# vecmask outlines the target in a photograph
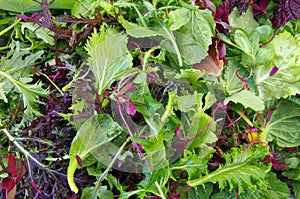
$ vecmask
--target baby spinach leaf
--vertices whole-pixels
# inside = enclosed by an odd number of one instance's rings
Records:
[[[82,160],[83,165],[87,157],[89,157],[91,154],[100,153],[99,151],[102,147],[106,147],[105,151],[110,146],[106,145],[122,132],[122,128],[115,122],[113,120],[110,115],[104,114],[98,114],[100,115],[95,115],[91,117],[83,123],[72,142],[71,147],[69,152],[70,160],[67,172],[68,182],[71,190],[77,193],[78,189],[74,181],[74,174],[76,169],[79,168],[79,164],[77,163],[76,156],[77,156]],[[100,160],[98,156],[94,156]]]
[[[283,147],[295,147],[300,145],[300,122],[299,124],[300,116],[300,106],[291,102],[285,101],[278,103],[277,109],[273,114],[270,120],[264,130],[267,134],[267,138],[276,142],[278,146]]]

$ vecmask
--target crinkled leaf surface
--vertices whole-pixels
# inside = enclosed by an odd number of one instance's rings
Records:
[[[96,88],[99,94],[102,95],[104,91],[110,87],[113,82],[118,80],[130,71],[132,64],[132,58],[126,46],[127,42],[127,36],[112,29],[102,30],[98,33],[94,32],[88,41],[86,45],[86,49],[90,55],[89,62],[91,66],[91,69],[96,79]]]
[[[280,26],[286,19],[291,20],[295,20],[299,18],[300,18],[300,1],[298,0],[282,0],[278,1],[280,2],[278,9],[274,12],[273,23],[276,26]]]
[[[107,152],[110,145],[105,145],[107,144],[122,132],[121,127],[115,122],[113,120],[109,115],[105,114],[95,115],[86,120],[80,128],[77,133],[77,134],[73,140],[71,146],[69,153],[70,157],[70,161],[67,172],[69,187],[70,185],[71,190],[77,193],[78,189],[74,181],[74,173],[77,168],[80,168],[79,164],[77,163],[76,156],[79,156],[84,164],[86,158],[91,155],[94,155],[97,160],[101,161],[101,155],[96,154],[101,153],[101,149],[105,148]]]
[[[226,160],[226,164],[221,166],[216,170],[208,174],[192,180],[188,180],[187,184],[194,187],[208,183],[206,182],[218,183],[221,190],[229,186],[229,191],[238,188],[238,193],[243,193],[245,188],[248,188],[255,192],[257,185],[261,185],[265,183],[265,173],[268,168],[259,164],[259,160],[263,160],[263,159],[268,153],[267,147],[261,146],[251,146],[247,151],[243,153],[245,149],[241,148],[232,148],[230,153],[224,154],[223,156]],[[252,183],[254,179],[257,183]]]
[[[300,145],[300,106],[294,103],[286,101],[282,101],[277,107],[277,108],[276,112],[275,110],[270,120],[264,130],[267,134],[267,138],[271,139],[269,140],[273,140],[281,147],[295,147]]]
[[[252,92],[245,89],[241,91],[232,95],[233,96],[228,97],[224,100],[224,104],[226,104],[230,102],[231,101],[237,103],[241,103],[245,108],[249,108],[248,107],[256,111],[260,111],[264,110],[265,106],[264,105],[264,101],[257,96]]]
[[[274,51],[273,57],[269,58],[263,65],[256,66],[254,71],[255,75],[255,81],[257,85],[259,92],[259,97],[265,101],[270,100],[288,97],[295,94],[300,93],[300,43],[299,39],[295,38],[288,32],[285,31],[278,35],[277,35],[271,43],[265,47],[265,51]],[[269,75],[275,65],[279,70],[272,76]],[[263,61],[258,60],[261,64]]]

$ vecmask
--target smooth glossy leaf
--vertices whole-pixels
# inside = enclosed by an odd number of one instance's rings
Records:
[[[224,104],[228,104],[231,100],[233,102],[242,104],[245,108],[249,108],[248,107],[256,111],[260,111],[264,110],[265,106],[264,105],[264,101],[257,96],[252,92],[245,89],[241,91],[232,95],[233,96],[228,97],[224,100]]]
[[[279,103],[270,120],[264,130],[267,134],[267,138],[270,140],[274,140],[280,147],[295,147],[300,145],[300,106],[291,102],[286,101],[282,101],[284,102]]]
[[[102,31],[98,33],[94,32],[88,41],[86,45],[86,49],[90,55],[89,62],[91,69],[93,73],[96,78],[96,87],[97,91],[101,96],[105,90],[109,88],[114,81],[121,79],[124,75],[129,73],[132,65],[132,58],[126,46],[127,42],[127,38],[125,34],[119,33],[115,30],[112,29],[102,30]]]
[[[77,168],[81,168],[77,162],[76,156],[79,156],[82,161],[84,166],[86,158],[92,155],[99,161],[103,160],[109,152],[109,148],[112,145],[106,145],[122,132],[121,127],[115,122],[113,120],[109,115],[103,114],[95,115],[86,120],[80,128],[77,133],[76,137],[73,139],[69,153],[70,160],[67,173],[69,186],[70,186],[71,190],[77,193],[78,189],[74,181],[74,173]]]

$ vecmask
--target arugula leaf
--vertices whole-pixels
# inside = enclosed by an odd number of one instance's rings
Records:
[[[276,36],[271,43],[264,47],[265,52],[269,52],[273,51],[274,55],[270,54],[268,60],[263,59],[268,62],[266,62],[260,60],[257,61],[262,64],[260,64],[255,67],[254,72],[255,76],[255,80],[259,93],[260,98],[266,101],[269,100],[284,98],[300,93],[300,42],[298,38],[295,38],[289,33],[285,31]],[[275,65],[279,70],[275,74],[271,76],[269,74]]]
[[[90,56],[89,61],[93,73],[96,78],[96,88],[98,93],[102,96],[103,92],[110,87],[113,82],[119,80],[131,71],[132,62],[132,58],[126,46],[127,42],[127,38],[125,34],[119,33],[115,30],[111,29],[104,30],[103,28],[99,33],[95,32],[91,36],[88,41],[85,48]]]
[[[40,113],[37,109],[37,104],[35,103],[39,102],[38,97],[41,96],[46,97],[50,94],[49,93],[48,91],[43,89],[42,86],[41,82],[37,82],[36,84],[26,84],[32,80],[30,78],[24,79],[23,80],[25,83],[22,82],[17,80],[7,73],[0,71],[0,75],[1,75],[5,77],[13,83],[23,96],[24,106],[26,108],[25,113],[28,117],[32,118],[35,115],[40,115]]]
[[[281,101],[277,106],[277,110],[275,110],[270,120],[262,131],[267,133],[267,137],[271,142],[272,140],[276,141],[277,145],[281,147],[295,147],[300,145],[300,125],[299,121],[300,117],[300,106],[291,102],[287,101]]]
[[[236,103],[240,103],[246,108],[248,107],[256,111],[263,111],[265,107],[264,105],[264,101],[257,96],[256,97],[255,93],[249,91],[245,89],[241,91],[232,95],[233,96],[228,97],[224,100],[224,104],[226,104],[230,102],[231,101]]]
[[[78,156],[84,164],[86,158],[88,158],[91,154],[99,161],[103,160],[109,152],[108,148],[109,149],[113,147],[106,145],[116,137],[121,134],[122,128],[115,122],[113,120],[110,115],[104,114],[98,114],[100,115],[95,115],[91,117],[83,123],[72,142],[69,153],[70,159],[69,165],[67,171],[68,183],[72,191],[76,193],[79,191],[74,181],[74,174],[76,169],[80,167],[77,161]]]
[[[232,148],[230,153],[224,154],[223,156],[226,160],[226,164],[221,166],[216,170],[204,176],[199,177],[199,178],[187,181],[187,184],[194,187],[208,183],[206,182],[218,183],[221,190],[225,189],[229,184],[229,191],[238,188],[238,193],[243,193],[245,188],[248,188],[254,192],[258,186],[262,186],[266,183],[265,178],[265,174],[268,169],[266,166],[261,165],[259,160],[263,160],[264,157],[269,153],[267,147],[263,146],[258,146],[254,145],[245,152],[242,152],[246,149],[242,148]],[[253,183],[254,180],[257,183]]]

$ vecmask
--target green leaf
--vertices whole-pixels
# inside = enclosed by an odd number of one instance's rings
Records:
[[[193,188],[183,193],[180,197],[180,199],[210,199],[210,196],[213,190],[213,185],[211,184],[206,184],[205,186],[201,186]]]
[[[263,186],[266,182],[265,181],[265,174],[268,169],[266,166],[261,165],[259,160],[263,160],[266,155],[269,154],[267,147],[263,146],[257,146],[255,145],[250,147],[246,152],[244,148],[232,148],[230,153],[224,154],[222,155],[226,160],[226,164],[221,166],[216,170],[206,175],[196,179],[187,181],[187,184],[194,187],[210,182],[214,183],[218,183],[221,191],[229,186],[229,191],[238,188],[238,193],[243,193],[245,188],[248,188],[254,192],[259,186]]]
[[[266,198],[279,199],[284,199],[289,198],[290,194],[290,191],[286,183],[283,182],[278,179],[275,173],[269,172],[267,176],[267,181],[269,182],[268,184],[268,188],[265,190],[263,190],[264,194]]]
[[[270,120],[263,131],[267,133],[267,137],[269,140],[273,140],[281,147],[296,147],[300,145],[300,122],[299,124],[300,116],[300,106],[291,102],[287,101],[284,101],[279,103]]]
[[[53,39],[54,33],[49,31],[48,29],[41,27],[37,24],[34,24],[30,22],[23,22],[21,26],[21,30],[23,35],[26,28],[28,29],[35,34],[37,38],[42,39],[44,42],[49,44],[53,46],[54,44],[54,37]]]
[[[228,104],[231,101],[235,103],[239,103],[243,105],[245,108],[249,108],[248,107],[254,110],[255,111],[263,111],[265,107],[264,105],[264,101],[262,100],[252,92],[249,91],[245,89],[241,91],[232,95],[233,96],[228,97],[224,100],[224,104]]]
[[[251,54],[252,50],[251,42],[250,41],[248,37],[244,32],[240,30],[236,30],[234,34],[234,40],[236,43],[240,48],[241,49],[247,54]]]
[[[230,14],[228,18],[230,26],[234,29],[241,29],[246,32],[249,36],[251,34],[253,30],[259,26],[258,22],[254,19],[252,12],[252,9],[249,7],[246,12],[244,12],[240,15],[237,7],[236,6]]]
[[[168,16],[169,16],[169,21],[170,29],[174,31],[180,29],[181,27],[189,22],[190,22],[191,16],[191,11],[188,9],[183,7],[170,12]]]
[[[8,1],[4,0],[0,0],[0,9],[10,11],[21,13],[31,12],[38,11],[42,10],[40,4],[31,0],[21,0],[23,1],[17,0],[12,0]],[[50,8],[55,9],[71,9],[76,1],[77,0],[70,0],[66,1],[62,0],[55,0],[51,6],[50,7]]]
[[[132,58],[126,47],[127,41],[126,35],[119,33],[112,29],[102,30],[98,33],[94,32],[88,41],[86,45],[86,49],[90,55],[89,62],[91,66],[91,70],[96,78],[96,88],[98,93],[102,96],[103,92],[110,87],[113,82],[119,80],[131,71],[132,62]]]
[[[69,153],[70,160],[67,173],[68,181],[71,190],[77,193],[78,189],[74,181],[74,173],[77,168],[79,168],[79,164],[77,162],[76,156],[79,156],[83,163],[85,162],[85,159],[92,155],[99,161],[103,160],[113,147],[109,143],[116,137],[121,134],[122,130],[120,126],[115,122],[113,120],[109,115],[105,114],[101,114],[99,115],[95,115],[86,120],[80,128],[72,142]],[[116,152],[118,150],[112,149]]]
[[[205,173],[205,171],[207,171],[208,166],[208,162],[214,152],[214,150],[205,145],[203,145],[198,153],[186,150],[185,151],[182,157],[175,163],[170,166],[171,171],[186,171],[188,174],[188,180],[194,179],[198,177],[200,173]]]
[[[107,186],[102,186],[97,190],[96,197],[97,195],[97,199],[109,199],[113,198],[113,193],[112,191],[107,189]],[[91,198],[91,194],[94,190],[96,188],[92,187],[85,187],[83,190],[81,197],[81,199],[89,199]]]
[[[180,32],[190,36],[192,38],[198,43],[204,52],[208,52],[209,46],[212,42],[212,37],[214,36],[215,32],[215,28],[216,24],[212,15],[211,11],[207,9],[203,10],[198,9],[196,10],[190,10],[191,14],[190,22],[183,26]],[[200,58],[203,59],[204,57]]]
[[[300,198],[300,185],[299,181],[294,181],[293,183],[292,181],[293,190],[295,198]]]
[[[240,75],[243,70],[243,68],[239,69],[239,65],[236,60],[231,58],[227,60],[228,66],[231,66],[225,68],[224,77],[225,82],[226,80],[225,89],[228,95],[232,95],[235,93],[236,93],[242,89],[243,87],[242,81],[237,77],[236,73],[237,69],[241,71],[239,73]]]
[[[7,73],[0,71],[0,75],[4,76],[5,77],[12,82],[19,91],[23,96],[24,107],[26,108],[25,113],[28,117],[32,118],[34,115],[39,116],[40,112],[36,109],[38,109],[37,104],[39,102],[38,97],[42,96],[44,97],[48,97],[49,93],[48,91],[43,89],[42,87],[42,83],[38,82],[34,84],[27,84],[26,82],[32,81],[31,80],[30,78],[26,79],[24,83],[20,81],[17,80]]]
[[[260,65],[257,65],[254,70],[255,77],[255,81],[257,85],[259,93],[259,97],[265,101],[277,99],[284,98],[300,93],[300,40],[294,37],[288,32],[284,31],[276,36],[271,43],[264,47],[266,53],[274,51],[273,57],[269,56],[268,60],[260,61]],[[278,67],[278,71],[272,76],[269,75],[274,66]]]

